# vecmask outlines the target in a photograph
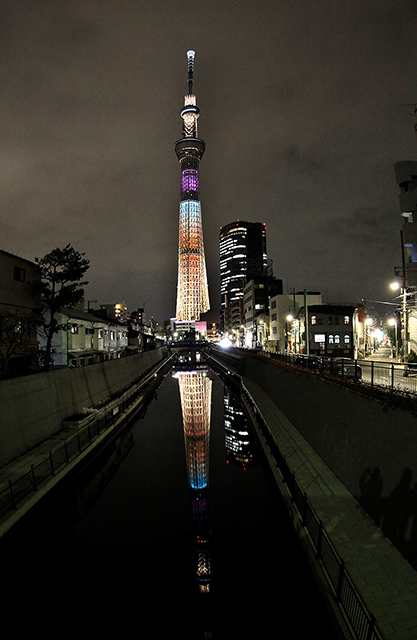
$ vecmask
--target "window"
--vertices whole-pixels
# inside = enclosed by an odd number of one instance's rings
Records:
[[[334,336],[331,334],[329,334],[328,339],[328,343],[330,344],[334,344]]]
[[[24,283],[25,281],[25,269],[21,268],[22,267],[15,266],[14,269],[14,280],[17,281]]]
[[[340,317],[336,316],[334,318],[334,323],[335,325],[339,325],[339,318]]]
[[[336,344],[340,344],[340,337],[339,335],[335,335],[334,338],[335,345]]]
[[[271,305],[271,309],[275,309],[276,307],[276,300],[272,300]]]
[[[318,325],[322,325],[323,324],[322,319],[322,317],[318,316],[317,319],[317,323]]]
[[[349,316],[345,316],[344,319],[344,324],[347,325],[348,325],[350,321]]]
[[[333,318],[334,317],[330,316],[328,318],[328,323],[329,325],[333,325]]]
[[[272,321],[276,321],[277,319],[277,313],[273,313],[271,317],[271,319]]]
[[[71,325],[71,333],[74,334],[78,334],[78,325]]]
[[[344,337],[344,343],[348,345],[350,342],[350,336],[346,334]]]
[[[317,320],[316,316],[311,316],[311,324],[314,325],[317,323]]]
[[[272,333],[275,334],[277,334],[277,328],[275,325],[272,329]]]

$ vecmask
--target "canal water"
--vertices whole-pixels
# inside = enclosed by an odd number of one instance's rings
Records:
[[[240,639],[334,637],[325,609],[284,507],[272,490],[261,466],[255,438],[237,400],[217,374],[203,366],[187,367],[181,366],[168,373],[144,412],[121,432],[100,455],[45,499],[0,540],[4,619],[12,619],[22,632],[42,630],[49,636],[83,633],[116,638]]]

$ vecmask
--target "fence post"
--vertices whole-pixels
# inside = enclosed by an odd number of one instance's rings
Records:
[[[49,454],[50,463],[51,469],[51,473],[53,476],[55,475],[54,472],[53,462],[52,451],[50,451]]]
[[[317,559],[321,559],[322,540],[323,538],[323,524],[321,520],[319,522],[319,527],[317,545],[317,550],[316,557]]]
[[[391,363],[391,392],[393,391],[394,387],[394,365],[395,364]]]
[[[371,361],[371,386],[373,389],[374,373],[374,361]]]
[[[35,475],[34,470],[34,466],[32,463],[31,468],[31,474],[33,485],[35,490],[37,490]]]
[[[307,504],[307,494],[308,493],[304,492],[303,497],[302,520],[303,527],[304,526],[306,526],[306,522]]]
[[[345,564],[343,559],[340,559],[339,571],[337,588],[336,593],[336,602],[340,602],[341,598],[341,593],[344,574]]]
[[[368,629],[366,637],[366,640],[371,640],[372,636],[375,626],[376,621],[375,617],[371,612],[370,614],[370,619],[368,625]]]
[[[14,497],[12,485],[12,481],[10,479],[9,482],[9,487],[10,495],[12,506],[13,509],[16,510],[16,505]]]
[[[294,502],[295,484],[296,480],[294,471],[292,471],[291,478],[291,502]]]

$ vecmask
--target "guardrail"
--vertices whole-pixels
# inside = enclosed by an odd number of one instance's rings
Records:
[[[392,392],[396,391],[404,393],[417,394],[417,363],[400,363],[366,360],[353,360],[342,358],[327,358],[319,356],[310,356],[299,354],[277,354],[267,351],[261,351],[261,355],[293,365],[311,370],[321,374],[326,374],[331,376],[359,381],[371,387],[386,387]]]
[[[172,356],[157,367],[140,382],[131,389],[127,391],[118,399],[94,413],[86,417],[75,433],[55,448],[50,450],[39,463],[31,465],[30,469],[18,476],[11,479],[7,485],[0,490],[0,521],[12,511],[16,510],[21,502],[36,491],[68,464],[72,463],[80,455],[96,440],[105,432],[115,425],[123,413],[136,402],[142,398],[144,401],[153,388],[159,373],[171,363]]]
[[[317,559],[322,566],[335,600],[343,614],[353,634],[357,640],[384,640],[384,636],[378,626],[375,617],[369,610],[357,586],[334,546],[322,523],[309,500],[307,493],[303,491],[266,422],[258,405],[244,384],[242,377],[238,373],[228,370],[226,365],[212,355],[209,357],[228,374],[240,388],[242,401],[251,418],[257,425],[285,484],[290,495],[292,502],[297,509],[301,521],[312,543]]]
[[[302,524],[307,532],[315,550],[317,560],[320,561],[336,601],[343,612],[357,640],[385,640],[377,624],[374,615],[370,612],[343,561],[337,552],[321,521],[318,517],[307,496],[298,483],[295,474],[289,467],[283,454],[254,399],[241,379],[242,399],[253,420],[255,420],[262,434],[291,497],[292,502],[297,508]]]

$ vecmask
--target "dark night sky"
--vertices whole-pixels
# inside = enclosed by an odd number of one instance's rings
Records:
[[[389,300],[393,268],[401,264],[400,237],[401,219],[393,166],[397,160],[417,159],[417,146],[412,109],[401,104],[416,102],[417,16],[415,1],[365,0],[324,1],[278,0],[272,3],[242,0],[151,0],[0,0],[0,71],[1,237],[0,248],[31,260],[69,242],[91,260],[86,297],[104,303],[125,301],[131,311],[145,303],[146,312],[161,321],[175,314],[180,172],[173,146],[181,134],[180,112],[187,86],[187,49],[196,49],[194,88],[200,110],[199,131],[207,146],[200,170],[204,233],[212,308],[219,308],[218,227],[238,218],[266,222],[268,254],[273,261],[274,273],[287,287],[319,289],[330,302],[356,302],[362,298]]]

